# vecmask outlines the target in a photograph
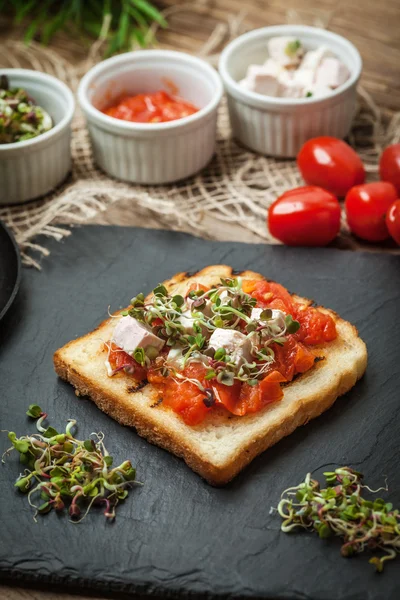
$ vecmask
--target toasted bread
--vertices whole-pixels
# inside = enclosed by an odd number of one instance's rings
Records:
[[[109,378],[105,366],[104,343],[111,339],[113,328],[112,318],[106,320],[94,331],[65,345],[54,354],[54,363],[57,374],[74,386],[78,395],[89,396],[99,408],[122,424],[135,427],[139,435],[182,458],[196,472],[213,485],[222,485],[227,483],[259,454],[302,425],[327,410],[338,397],[350,390],[365,371],[367,362],[367,350],[355,327],[330,310],[319,307],[323,311],[330,314],[336,323],[338,337],[333,342],[315,347],[322,360],[317,362],[314,367],[285,386],[283,399],[266,407],[259,412],[241,417],[230,414],[222,407],[211,411],[200,425],[188,427],[174,411],[156,403],[157,397],[155,390],[151,384],[142,385],[131,376],[122,372]],[[232,268],[222,265],[208,266],[194,275],[179,273],[164,283],[168,290],[183,294],[191,282],[195,281],[210,286],[217,284],[221,277],[232,277]],[[262,275],[246,270],[240,276],[251,279],[264,279]],[[312,301],[293,295],[294,300],[308,305]]]

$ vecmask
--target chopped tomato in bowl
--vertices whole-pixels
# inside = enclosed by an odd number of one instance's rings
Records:
[[[148,93],[138,94],[134,96],[124,96],[115,104],[103,110],[104,114],[119,119],[132,122],[143,123],[159,123],[173,121],[193,114],[199,110],[199,109],[190,103],[182,99],[173,96],[163,90],[153,93]]]

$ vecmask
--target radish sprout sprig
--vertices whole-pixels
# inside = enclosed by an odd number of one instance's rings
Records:
[[[220,283],[207,291],[202,288],[190,290],[185,297],[179,294],[169,294],[168,289],[161,283],[154,289],[149,300],[142,293],[132,298],[129,308],[121,313],[122,317],[130,316],[151,328],[153,333],[165,342],[165,347],[173,349],[171,357],[150,357],[144,348],[137,347],[133,356],[139,365],[149,367],[152,359],[156,359],[154,365],[165,376],[171,375],[177,378],[177,373],[193,362],[201,363],[207,367],[206,380],[216,379],[219,383],[230,386],[239,381],[254,385],[270,371],[276,358],[272,344],[283,346],[287,340],[287,334],[293,334],[299,329],[300,323],[294,320],[290,314],[284,314],[281,310],[257,309],[257,317],[253,312],[258,300],[243,291],[241,277],[220,279]],[[209,346],[210,335],[218,328],[237,330],[251,342],[251,360],[241,360],[240,364],[222,348],[214,348]],[[181,375],[180,378],[192,383],[192,380]],[[203,391],[204,386],[197,382],[197,386]]]
[[[342,538],[341,555],[347,557],[367,550],[383,552],[383,556],[373,556],[369,561],[380,573],[383,569],[384,563],[395,558],[400,551],[400,515],[398,509],[393,509],[393,505],[380,498],[369,500],[361,496],[364,490],[375,493],[383,490],[387,491],[387,486],[374,491],[362,483],[362,474],[348,467],[341,467],[332,472],[324,473],[328,487],[321,489],[318,481],[312,479],[309,472],[304,481],[297,486],[286,489],[282,494],[281,499],[276,510],[283,519],[281,530],[287,533],[299,528],[317,532],[322,539],[334,535]]]
[[[129,460],[125,460],[118,466],[113,467],[113,459],[109,454],[103,442],[104,435],[100,432],[91,434],[92,437],[86,440],[79,440],[71,433],[77,422],[73,418],[69,420],[64,433],[60,433],[52,427],[42,427],[47,415],[40,407],[32,404],[27,411],[28,416],[37,420],[36,425],[38,433],[17,437],[15,432],[9,431],[8,437],[13,445],[3,454],[2,462],[14,448],[20,453],[20,462],[25,466],[24,473],[20,475],[15,484],[20,491],[27,494],[29,505],[35,509],[34,520],[38,514],[45,514],[53,509],[62,513],[68,506],[68,513],[74,523],[82,522],[93,505],[102,505],[106,508],[104,514],[108,520],[114,520],[116,505],[128,496],[128,490],[136,481],[136,472]]]

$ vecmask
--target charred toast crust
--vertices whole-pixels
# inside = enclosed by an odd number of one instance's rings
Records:
[[[242,417],[227,416],[223,409],[211,419],[193,428],[186,425],[169,409],[156,405],[157,395],[150,384],[142,385],[123,373],[107,380],[102,373],[89,373],[82,357],[76,358],[76,354],[88,352],[89,345],[111,326],[109,318],[92,332],[65,345],[54,353],[54,364],[57,374],[63,379],[71,383],[79,396],[88,396],[103,411],[123,425],[134,427],[142,437],[184,459],[187,465],[213,485],[222,485],[227,483],[259,454],[299,427],[327,410],[339,396],[350,390],[365,371],[367,360],[366,348],[355,327],[342,319],[334,311],[318,307],[333,316],[339,331],[339,339],[317,350],[325,360],[317,362],[313,368],[284,388],[284,398],[277,409],[273,411],[268,407],[259,414]],[[186,272],[179,273],[163,283],[169,289],[187,283],[191,279],[196,281],[217,282],[220,278],[233,276],[232,268],[225,265],[208,266],[190,277]],[[243,429],[243,439],[238,441],[230,450],[225,447],[233,441],[229,439],[230,427],[237,438]],[[266,278],[251,271],[242,271],[241,277],[261,280]],[[222,458],[216,458],[214,452],[208,451],[208,436],[213,448],[221,448]],[[100,351],[97,347],[97,355],[90,358],[104,365],[104,358],[98,356]],[[294,299],[308,305],[313,301],[293,295]],[[336,355],[341,353],[345,359],[337,366]],[[218,429],[224,432],[224,436],[218,441]]]

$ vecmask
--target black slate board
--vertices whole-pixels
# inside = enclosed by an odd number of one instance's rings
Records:
[[[378,487],[388,475],[391,501],[400,506],[399,425],[400,258],[332,250],[313,250],[202,241],[184,234],[123,228],[82,227],[64,244],[51,243],[51,257],[43,262],[43,271],[26,270],[19,297],[0,327],[0,369],[1,427],[25,433],[31,425],[23,414],[28,404],[35,401],[48,411],[56,428],[72,416],[78,419],[82,436],[102,429],[110,451],[118,459],[132,457],[144,486],[136,488],[120,510],[114,524],[106,523],[101,514],[93,514],[79,526],[51,513],[35,524],[25,498],[14,491],[12,483],[20,469],[14,454],[1,469],[0,505],[1,513],[0,573],[4,581],[102,593],[121,598],[136,593],[152,596],[337,600],[394,600],[400,597],[399,561],[388,565],[384,575],[376,575],[366,555],[347,560],[340,557],[338,540],[323,541],[306,533],[286,535],[279,532],[280,518],[269,513],[284,488],[300,481],[308,470],[322,471],[324,465],[349,464],[364,472],[371,486]],[[212,263],[228,263],[237,269],[252,268],[333,309],[356,324],[369,349],[370,361],[366,377],[328,412],[299,430],[259,457],[227,487],[218,490],[206,484],[177,458],[139,438],[133,430],[119,426],[85,399],[77,399],[70,386],[58,380],[52,369],[52,353],[69,339],[89,331],[105,316],[108,303],[113,310],[126,303],[134,293],[150,289],[161,280],[180,270],[193,271]]]

